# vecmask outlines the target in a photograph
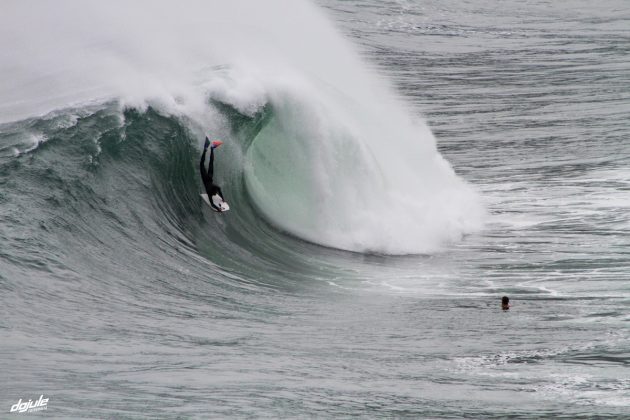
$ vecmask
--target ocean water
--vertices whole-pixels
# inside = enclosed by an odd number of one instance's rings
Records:
[[[0,26],[0,417],[105,418],[509,418],[630,419],[630,122],[630,6],[622,0],[546,2],[321,0],[316,3],[282,1],[89,3],[65,0],[33,6],[7,0]],[[205,132],[226,142],[216,153],[216,176],[233,210],[215,215],[200,200],[199,157]],[[37,400],[42,395],[49,399],[45,412],[9,413],[17,401]],[[510,296],[511,310],[500,310],[502,295]]]

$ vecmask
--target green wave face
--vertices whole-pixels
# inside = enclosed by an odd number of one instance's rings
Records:
[[[89,112],[65,111],[39,119],[33,119],[2,126],[5,147],[0,152],[0,182],[5,185],[0,196],[5,219],[0,234],[3,243],[2,256],[15,264],[5,268],[7,273],[17,270],[32,274],[32,264],[41,265],[42,270],[59,277],[92,275],[104,280],[122,281],[136,275],[147,281],[164,277],[166,272],[178,277],[182,269],[193,278],[203,279],[209,273],[197,259],[200,255],[217,267],[211,270],[213,278],[261,283],[271,282],[276,287],[312,280],[314,271],[321,274],[321,264],[310,261],[314,255],[335,259],[337,253],[285,234],[260,214],[255,192],[251,195],[242,170],[232,170],[239,162],[239,134],[245,142],[251,134],[247,156],[253,156],[254,167],[269,171],[273,180],[273,166],[264,166],[264,158],[255,154],[272,149],[258,147],[275,125],[273,116],[262,112],[252,118],[241,116],[231,120],[236,136],[216,152],[216,175],[232,208],[229,213],[217,215],[209,210],[199,197],[203,190],[198,172],[200,150],[197,146],[199,139],[191,132],[189,121],[164,115],[150,108],[143,112],[131,109],[120,111],[118,104],[109,104]],[[280,188],[290,188],[291,184],[267,183]],[[40,139],[36,146],[31,143],[34,136]],[[305,176],[300,182],[309,183]]]
[[[357,217],[366,198],[371,199],[383,186],[382,178],[371,176],[375,181],[367,191],[361,183],[355,183],[357,177],[364,178],[369,176],[366,164],[370,159],[353,142],[351,135],[341,126],[336,126],[312,108],[296,100],[284,100],[274,105],[267,122],[256,135],[247,151],[245,167],[245,184],[255,206],[267,220],[281,229],[313,242],[340,248],[352,249],[352,244],[339,239],[345,235],[352,234]]]

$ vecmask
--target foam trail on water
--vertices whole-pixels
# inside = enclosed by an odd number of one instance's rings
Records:
[[[483,211],[475,192],[455,175],[449,164],[437,152],[434,137],[424,122],[415,119],[387,83],[368,70],[351,44],[342,37],[318,9],[306,1],[166,1],[106,2],[65,0],[53,2],[6,1],[0,21],[0,114],[4,122],[81,102],[117,98],[124,104],[142,108],[151,103],[170,113],[185,115],[206,128],[220,125],[208,101],[209,97],[229,103],[246,115],[253,115],[269,103],[274,115],[244,153],[245,158],[234,173],[244,172],[246,185],[258,210],[274,225],[297,236],[320,244],[349,250],[391,253],[425,253],[480,227]]]

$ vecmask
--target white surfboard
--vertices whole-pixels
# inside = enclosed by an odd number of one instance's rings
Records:
[[[227,202],[223,201],[219,195],[215,194],[212,198],[213,202],[217,207],[221,209],[220,211],[216,210],[210,203],[208,195],[204,193],[205,194],[201,194],[201,196],[204,201],[213,211],[218,212],[224,212],[230,210],[230,208]]]

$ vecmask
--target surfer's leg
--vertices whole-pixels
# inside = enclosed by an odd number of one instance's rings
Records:
[[[208,175],[211,180],[212,180],[213,176],[214,156],[214,147],[211,147],[210,150],[211,150],[210,154],[210,158],[208,168]]]
[[[204,184],[207,184],[209,180],[210,182],[211,184],[211,177],[208,177],[208,173],[206,172],[205,165],[204,165],[206,153],[206,149],[204,147],[204,150],[201,156],[200,165],[200,171],[202,179]]]

